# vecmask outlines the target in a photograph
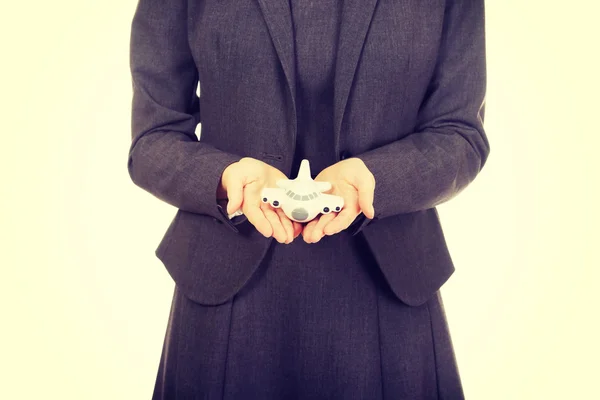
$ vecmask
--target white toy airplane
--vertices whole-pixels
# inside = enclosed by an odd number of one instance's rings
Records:
[[[344,199],[339,196],[321,193],[331,189],[331,183],[314,181],[311,176],[309,162],[307,159],[302,160],[297,178],[293,180],[281,179],[276,182],[278,188],[264,188],[261,193],[263,203],[268,203],[275,208],[281,208],[288,217],[297,222],[307,222],[313,219],[320,213],[327,214],[331,212],[337,212],[341,211],[344,205]]]

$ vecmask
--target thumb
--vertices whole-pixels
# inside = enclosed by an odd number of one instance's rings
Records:
[[[242,180],[237,177],[234,177],[231,182],[228,182],[227,187],[227,195],[228,199],[227,208],[227,213],[232,214],[236,211],[241,208],[243,201],[243,184]]]
[[[375,186],[373,180],[361,177],[357,188],[358,194],[358,198],[359,206],[362,211],[368,218],[373,219],[374,217],[374,209],[373,205],[374,199],[374,192]]]

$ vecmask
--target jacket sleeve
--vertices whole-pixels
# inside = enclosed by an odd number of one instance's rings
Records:
[[[130,42],[130,64],[133,91],[132,106],[132,140],[128,157],[128,171],[133,182],[158,198],[182,210],[214,217],[237,231],[226,212],[217,202],[217,190],[223,170],[230,164],[240,160],[241,156],[222,151],[206,143],[201,143],[195,133],[201,114],[199,99],[196,93],[198,81],[198,72],[190,51],[187,33],[187,0],[139,0],[132,20]]]
[[[442,36],[437,62],[425,96],[418,113],[416,128],[414,132],[398,140],[358,155],[375,177],[376,184],[374,198],[375,219],[432,208],[454,197],[473,181],[486,162],[490,149],[483,125],[486,84],[485,32],[484,21],[484,0],[447,0]],[[360,213],[351,230],[354,236],[372,221]]]

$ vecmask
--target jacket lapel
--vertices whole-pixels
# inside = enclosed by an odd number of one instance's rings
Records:
[[[373,15],[377,0],[345,0],[343,8],[336,58],[334,82],[334,135],[336,156],[339,156],[339,141],[341,125],[349,94],[367,31]],[[296,76],[294,42],[293,28],[289,1],[269,0],[258,0],[262,12],[278,56],[283,68],[292,99],[294,110],[294,125],[293,139],[295,144],[297,130],[296,87]]]
[[[285,74],[287,85],[290,91],[292,100],[294,115],[293,128],[293,143],[295,143],[297,131],[296,87],[296,73],[294,39],[292,22],[290,6],[288,1],[272,0],[258,0],[259,5],[263,14],[270,35]]]
[[[377,0],[344,0],[343,12],[336,58],[334,85],[334,133],[335,153],[338,158],[340,153],[339,142],[341,126],[350,90],[353,80],[362,48],[364,44],[368,28],[372,19]]]

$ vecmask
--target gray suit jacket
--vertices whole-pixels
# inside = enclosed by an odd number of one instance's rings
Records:
[[[243,1],[146,0],[139,2],[132,24],[130,60],[133,84],[132,141],[128,158],[128,171],[135,184],[178,209],[156,251],[177,285],[191,299],[204,304],[220,304],[231,298],[251,277],[273,239],[261,236],[243,216],[231,221],[216,201],[216,192],[222,172],[230,164],[245,156],[260,159],[290,176],[297,134],[296,91],[293,30],[288,2],[273,0]],[[413,306],[425,303],[455,271],[435,207],[457,195],[476,177],[489,155],[489,144],[483,129],[485,83],[484,0],[345,0],[336,63],[334,102],[334,131],[336,155],[340,158],[360,157],[376,178],[373,221],[361,214],[349,229],[364,236],[391,288],[400,300]],[[198,122],[202,127],[199,140],[194,131]]]

